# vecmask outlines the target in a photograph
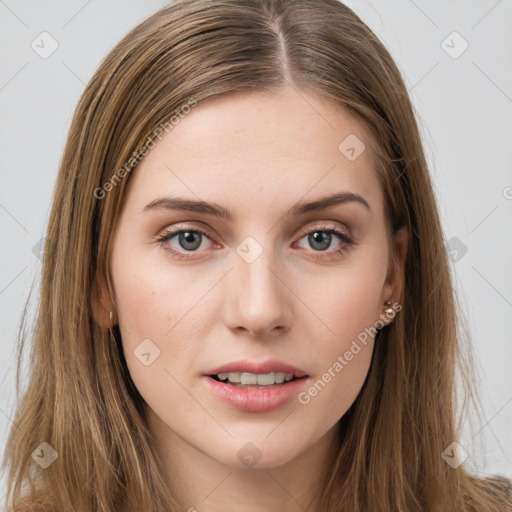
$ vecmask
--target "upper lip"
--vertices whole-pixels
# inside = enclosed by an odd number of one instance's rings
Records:
[[[203,374],[208,375],[216,375],[220,373],[240,373],[265,374],[276,372],[280,372],[293,375],[298,378],[304,377],[308,376],[307,373],[300,369],[293,366],[277,360],[269,360],[261,362],[257,362],[246,360],[241,360],[239,361],[234,361],[208,370]]]

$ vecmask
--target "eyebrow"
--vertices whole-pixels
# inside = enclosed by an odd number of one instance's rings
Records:
[[[149,211],[157,209],[163,209],[185,211],[205,214],[229,220],[233,220],[234,216],[230,211],[222,206],[215,203],[210,203],[199,200],[194,200],[177,197],[157,197],[143,208],[143,211]],[[343,192],[323,197],[311,202],[302,202],[298,203],[291,209],[289,213],[295,216],[299,216],[309,212],[322,211],[337,205],[354,202],[361,204],[371,213],[371,208],[366,200],[358,194],[350,192]]]

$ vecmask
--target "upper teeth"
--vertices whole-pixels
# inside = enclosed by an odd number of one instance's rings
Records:
[[[258,374],[234,372],[228,373],[219,373],[218,376],[219,380],[225,380],[227,379],[231,382],[245,384],[265,385],[280,384],[285,381],[289,381],[293,379],[293,374],[287,374],[280,372],[274,372],[266,374]]]

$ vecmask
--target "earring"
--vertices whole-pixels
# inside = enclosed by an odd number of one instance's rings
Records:
[[[385,313],[387,314],[391,314],[393,313],[393,309],[390,307],[388,306],[391,306],[391,302],[392,301],[388,300],[386,301],[385,301],[384,305],[387,306],[384,310]]]
[[[113,313],[111,310],[109,313],[110,320],[112,321],[113,317]]]

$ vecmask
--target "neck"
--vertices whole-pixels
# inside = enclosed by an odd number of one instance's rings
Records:
[[[176,499],[187,512],[224,512],[235,505],[237,512],[269,511],[294,512],[315,511],[333,456],[339,450],[339,435],[336,425],[306,450],[294,458],[277,467],[244,467],[225,465],[191,445],[161,422],[159,418],[148,412],[148,425],[158,441],[154,448],[160,460],[170,487]]]

